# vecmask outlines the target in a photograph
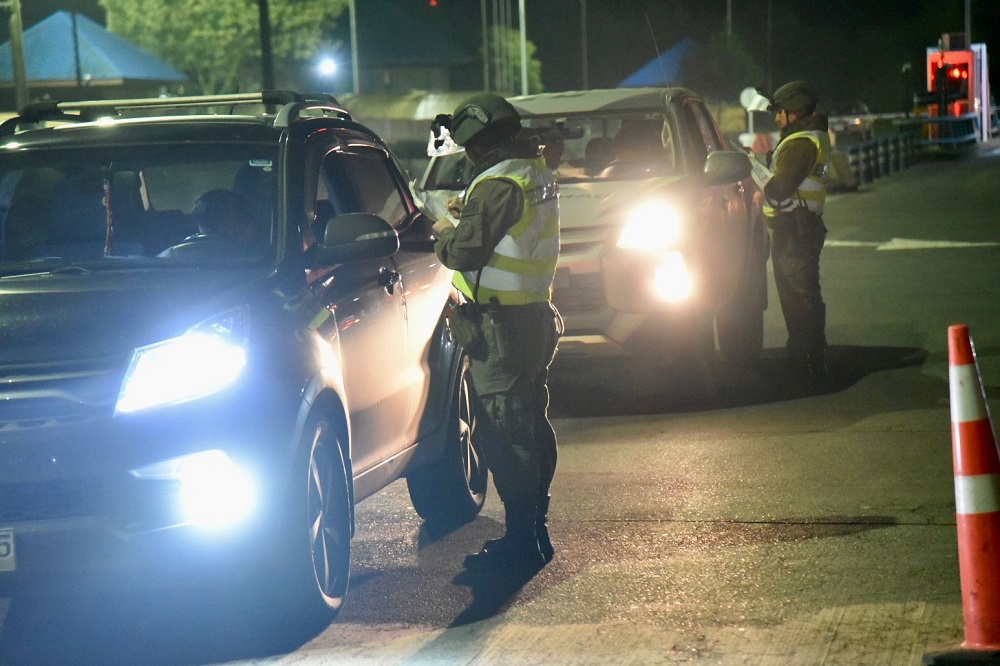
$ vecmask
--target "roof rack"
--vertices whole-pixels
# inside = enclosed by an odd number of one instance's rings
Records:
[[[79,101],[71,102],[47,101],[28,104],[19,115],[0,123],[0,136],[14,134],[19,127],[47,121],[66,122],[86,122],[110,116],[121,117],[123,111],[139,109],[170,109],[215,106],[264,105],[270,113],[274,107],[281,107],[277,112],[274,123],[275,127],[286,127],[303,115],[303,111],[310,110],[347,120],[351,120],[351,115],[333,96],[323,93],[312,93],[304,94],[283,90],[270,90],[260,92],[212,95]]]

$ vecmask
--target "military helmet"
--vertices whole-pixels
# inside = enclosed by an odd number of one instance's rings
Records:
[[[818,103],[818,96],[815,90],[809,83],[802,81],[793,81],[783,85],[776,90],[772,97],[773,106],[775,110],[783,109],[787,111],[813,111]]]
[[[488,93],[482,93],[470,97],[458,106],[450,120],[450,133],[456,143],[463,146],[477,137],[484,138],[489,137],[501,140],[513,137],[521,127],[521,118],[516,109],[505,99],[499,95]]]

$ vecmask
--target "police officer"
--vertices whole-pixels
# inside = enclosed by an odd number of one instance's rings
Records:
[[[466,191],[457,225],[443,219],[434,225],[438,238],[434,249],[444,265],[455,270],[454,284],[467,300],[480,305],[477,318],[484,340],[482,353],[471,354],[470,376],[477,401],[478,423],[476,434],[505,511],[505,533],[501,538],[488,541],[480,552],[467,556],[465,566],[470,569],[538,569],[553,558],[554,551],[547,529],[549,489],[556,468],[556,437],[548,416],[548,368],[554,356],[561,322],[550,299],[559,247],[559,226],[557,192],[552,172],[546,167],[537,144],[516,139],[521,126],[519,113],[502,96],[480,93],[461,103],[452,116],[444,119],[455,143],[463,147],[473,166],[472,181]]]
[[[826,233],[822,217],[826,195],[826,179],[831,153],[827,116],[816,112],[818,97],[813,87],[804,81],[794,81],[777,88],[772,97],[772,107],[780,132],[780,138],[772,157],[769,177],[763,187],[765,197],[764,214],[768,219],[772,240],[772,260],[777,290],[788,333],[787,350],[793,369],[812,380],[822,379],[826,373],[825,304],[821,295],[819,261]]]

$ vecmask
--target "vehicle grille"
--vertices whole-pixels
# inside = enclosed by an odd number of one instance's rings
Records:
[[[580,275],[568,275],[567,279],[558,281],[553,293],[553,302],[561,313],[579,312],[605,308],[607,303],[602,273],[588,273]]]
[[[110,415],[117,398],[124,358],[53,364],[31,364],[0,366],[0,433],[14,429],[35,428],[79,422]]]
[[[0,485],[0,525],[20,522],[78,518],[95,516],[114,517],[121,524],[129,524],[141,520],[162,503],[162,497],[158,497],[157,492],[164,491],[162,487],[154,488],[145,483],[141,488],[138,482],[112,483],[105,479],[86,479],[7,484]]]

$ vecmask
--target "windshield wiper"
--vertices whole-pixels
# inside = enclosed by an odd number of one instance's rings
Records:
[[[51,274],[84,274],[92,272],[92,270],[86,267],[76,264],[70,264],[57,267],[48,272]]]

